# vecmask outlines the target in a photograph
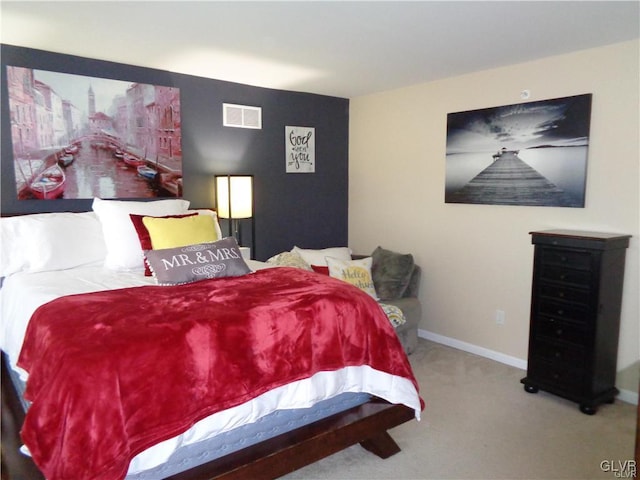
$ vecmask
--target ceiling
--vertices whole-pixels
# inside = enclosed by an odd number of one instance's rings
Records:
[[[315,93],[348,98],[565,53],[634,39],[640,36],[640,1],[410,1],[319,1],[256,2],[184,1],[45,1],[2,1],[0,5],[0,39],[2,43],[75,55],[266,87]]]

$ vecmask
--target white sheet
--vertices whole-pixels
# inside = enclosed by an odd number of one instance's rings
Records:
[[[154,467],[166,461],[174,450],[181,446],[202,440],[244,424],[252,422],[278,409],[299,408],[309,407],[318,401],[329,398],[344,392],[367,392],[393,403],[403,404],[415,410],[417,419],[420,415],[420,401],[414,386],[409,380],[363,366],[346,368],[333,372],[321,372],[308,379],[302,380],[273,390],[237,407],[217,413],[199,422],[187,432],[158,444],[139,454],[130,464],[129,473],[134,473]],[[0,347],[7,353],[12,367],[18,371],[25,380],[28,375],[15,366],[30,317],[39,306],[61,296],[78,293],[86,293],[103,290],[156,284],[152,277],[144,277],[141,273],[119,272],[95,266],[53,272],[17,273],[6,278],[0,290]],[[270,266],[261,262],[247,260],[253,271]]]

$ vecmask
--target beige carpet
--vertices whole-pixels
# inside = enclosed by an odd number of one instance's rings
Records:
[[[390,431],[403,451],[383,461],[357,445],[286,476],[286,480],[301,479],[598,479],[616,479],[615,472],[603,472],[599,465],[606,460],[623,461],[633,459],[635,437],[636,407],[622,402],[601,406],[595,416],[581,414],[576,404],[544,392],[528,395],[519,382],[526,372],[513,367],[421,339],[418,349],[410,358],[426,404],[422,420],[409,422]]]

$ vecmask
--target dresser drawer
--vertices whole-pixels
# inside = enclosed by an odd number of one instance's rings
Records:
[[[577,345],[560,343],[537,338],[532,345],[530,354],[534,357],[547,362],[555,364],[562,364],[576,368],[585,368],[585,349]]]
[[[589,290],[571,288],[562,285],[550,284],[546,284],[542,283],[539,288],[542,296],[557,300],[573,302],[588,305],[591,297]]]
[[[590,253],[585,251],[567,250],[556,248],[542,248],[541,253],[541,259],[544,264],[567,266],[576,269],[587,270],[591,270],[591,261],[592,257]]]
[[[583,369],[577,368],[573,368],[569,366],[550,363],[534,357],[530,359],[528,366],[528,376],[538,382],[543,382],[561,389],[568,391],[581,391],[584,386],[585,373]]]
[[[535,327],[535,334],[536,338],[541,337],[546,337],[551,339],[560,340],[578,345],[585,345],[588,337],[586,328],[580,325],[562,321],[547,317],[537,315]]]
[[[539,279],[566,284],[589,287],[591,282],[591,272],[587,271],[570,269],[565,267],[543,264],[540,268]]]
[[[538,312],[544,315],[560,319],[567,319],[579,322],[587,322],[591,319],[592,313],[587,306],[583,306],[559,302],[543,299],[538,302]]]

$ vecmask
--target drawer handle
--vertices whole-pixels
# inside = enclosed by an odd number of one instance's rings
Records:
[[[564,316],[564,310],[562,309],[558,309],[557,314],[562,316],[563,314]]]

